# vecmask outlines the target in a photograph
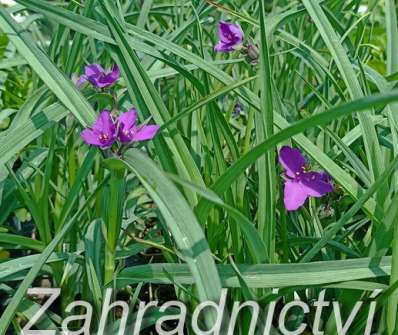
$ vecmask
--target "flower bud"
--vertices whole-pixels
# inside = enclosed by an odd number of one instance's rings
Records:
[[[259,54],[259,50],[257,46],[253,43],[251,42],[247,44],[247,45],[242,51],[242,52],[246,57],[247,61],[252,65],[254,66],[258,64]]]

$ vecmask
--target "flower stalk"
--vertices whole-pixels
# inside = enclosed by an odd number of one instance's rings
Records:
[[[113,279],[115,271],[115,257],[117,244],[121,227],[125,189],[125,169],[118,167],[112,167],[110,170],[110,177],[108,197],[106,197],[105,209],[106,237],[104,283],[106,284],[110,283]]]

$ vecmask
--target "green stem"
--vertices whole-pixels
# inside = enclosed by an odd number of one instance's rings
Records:
[[[95,163],[95,178],[96,182],[100,184],[104,179],[104,168],[101,164],[101,157],[97,157]],[[99,192],[96,198],[95,207],[95,217],[101,217],[103,200],[103,196],[104,196],[103,192]]]
[[[104,283],[107,284],[113,280],[115,269],[115,256],[117,243],[121,227],[123,206],[125,189],[124,170],[117,169],[113,169],[110,171],[111,175],[110,180],[108,201],[106,203],[106,221],[107,233],[105,255],[105,262]]]

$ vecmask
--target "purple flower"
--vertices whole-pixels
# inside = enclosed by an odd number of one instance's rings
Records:
[[[137,126],[137,111],[134,107],[127,112],[121,114],[118,118],[118,137],[120,142],[124,143],[128,143],[140,141],[150,140],[155,136],[158,131],[160,127],[157,125],[143,125]]]
[[[238,101],[235,105],[233,111],[233,113],[235,117],[239,117],[240,116],[243,109],[243,108],[242,104]]]
[[[78,87],[82,86],[86,81],[90,82],[94,86],[98,88],[102,88],[110,86],[114,84],[118,80],[120,76],[120,72],[118,66],[114,65],[111,70],[104,70],[101,65],[97,64],[91,64],[85,67],[85,74],[80,77],[76,84]]]
[[[283,146],[279,153],[279,161],[285,170],[284,201],[285,206],[288,211],[292,211],[296,210],[303,205],[308,197],[321,197],[328,193],[333,191],[333,187],[329,175],[324,172],[317,172],[309,171],[306,158],[301,153],[299,149]]]
[[[91,128],[86,129],[82,131],[81,136],[84,141],[88,144],[100,147],[102,149],[110,148],[116,139],[116,126],[112,118],[111,114],[109,110],[103,110],[94,123]]]
[[[224,21],[220,21],[218,30],[219,42],[215,45],[214,50],[220,52],[229,52],[235,50],[236,47],[242,43],[244,38],[244,34],[240,26],[237,24],[228,23]]]

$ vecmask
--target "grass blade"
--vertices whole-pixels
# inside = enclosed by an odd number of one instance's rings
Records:
[[[175,241],[182,253],[194,278],[198,291],[200,301],[217,301],[221,293],[221,286],[216,267],[203,232],[195,216],[186,201],[178,190],[163,172],[148,158],[141,151],[134,149],[130,149],[126,154],[124,161],[130,170],[134,172],[151,196],[159,208]]]
[[[268,248],[269,262],[273,263],[275,259],[276,213],[276,201],[277,191],[275,159],[275,150],[272,149],[266,152],[265,156],[257,161],[259,172],[258,222],[260,231]],[[260,34],[261,38],[260,61],[260,93],[261,115],[260,120],[256,124],[261,126],[256,128],[256,133],[258,144],[268,139],[274,134],[274,117],[272,89],[272,81],[271,64],[267,36],[267,24],[265,15],[266,1],[260,0]]]
[[[383,257],[380,261],[376,261],[370,258],[363,258],[350,260],[317,262],[294,264],[286,264],[270,265],[266,264],[258,265],[236,265],[249,288],[277,288],[302,286],[306,287],[314,285],[324,285],[355,280],[383,277],[389,276],[391,269],[391,257]],[[128,284],[145,281],[153,283],[170,283],[170,274],[176,283],[189,285],[195,282],[187,266],[183,264],[169,264],[157,264],[138,266],[125,269],[118,277],[117,282],[117,287],[122,287]],[[235,271],[231,265],[219,265],[218,270],[224,287],[240,287],[240,282]]]

